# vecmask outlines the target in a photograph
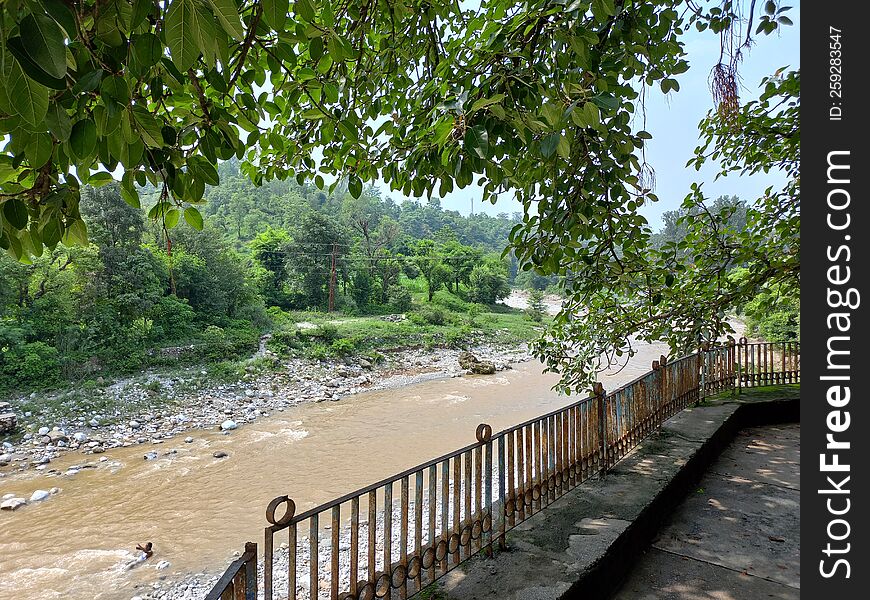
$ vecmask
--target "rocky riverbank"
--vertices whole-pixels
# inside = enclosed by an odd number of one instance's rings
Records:
[[[4,441],[0,450],[0,477],[31,469],[53,473],[51,462],[63,453],[74,452],[89,455],[109,453],[115,448],[144,445],[143,457],[153,452],[152,446],[181,435],[193,436],[197,429],[221,429],[227,433],[244,424],[306,402],[337,401],[362,391],[399,387],[433,378],[459,376],[465,372],[459,363],[460,351],[451,349],[407,349],[390,354],[378,365],[364,358],[322,361],[299,359],[282,360],[266,351],[248,362],[237,381],[222,383],[211,380],[206,372],[193,368],[171,373],[153,373],[85,390],[80,389],[39,397],[35,394],[11,399],[12,408],[19,416],[19,429],[25,432],[17,441]],[[469,349],[479,360],[492,363],[498,371],[530,359],[527,348],[483,345]]]

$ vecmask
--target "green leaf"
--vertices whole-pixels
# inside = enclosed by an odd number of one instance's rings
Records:
[[[203,231],[203,220],[202,216],[198,210],[194,207],[189,207],[184,210],[183,216],[186,222],[193,228],[198,231]]]
[[[20,22],[19,27],[24,48],[35,63],[49,75],[55,78],[63,78],[67,73],[66,50],[64,42],[64,32],[54,20],[43,14],[32,13],[28,15]]]
[[[65,110],[57,103],[53,103],[48,109],[45,119],[46,125],[53,136],[61,142],[66,142],[69,138],[71,133],[72,125],[69,117]]]
[[[601,93],[592,98],[592,102],[602,109],[616,110],[619,106],[619,101],[614,95]]]
[[[5,201],[3,205],[3,214],[6,220],[16,229],[21,230],[27,226],[28,220],[28,211],[24,202],[16,198],[12,198]]]
[[[47,112],[48,106],[49,92],[48,88],[34,81],[25,75],[17,61],[13,61],[7,81],[7,93],[10,104],[15,113],[31,125],[40,126]]]
[[[73,152],[78,159],[86,159],[92,155],[96,146],[96,139],[97,137],[96,126],[92,120],[88,119],[84,119],[75,123],[72,128],[70,136],[70,145]]]
[[[793,22],[789,17],[785,16],[780,16],[777,20],[779,24],[789,26],[793,25]]]
[[[596,106],[594,102],[587,102],[583,107],[583,111],[584,117],[589,126],[596,128],[600,125],[600,115],[598,107]]]
[[[7,40],[7,46],[11,53],[17,60],[25,74],[35,81],[51,89],[64,90],[68,87],[65,79],[52,77],[36,64],[24,48],[24,43],[20,37],[12,37]]]
[[[262,0],[263,12],[263,18],[267,24],[274,30],[280,32],[284,31],[284,26],[289,10],[289,0]]]
[[[447,116],[437,123],[434,129],[434,140],[437,145],[443,146],[453,131],[454,127],[454,122],[452,117]]]
[[[134,183],[134,172],[128,170],[123,174],[120,191],[122,199],[129,205],[137,209],[141,207],[139,196]]]
[[[241,23],[237,7],[233,0],[207,0],[212,8],[215,15],[226,33],[238,41],[242,41],[244,37],[244,30]]]
[[[68,226],[63,236],[64,243],[69,246],[74,245],[84,246],[88,244],[88,237],[85,223],[80,219],[76,219]]]
[[[80,76],[72,90],[73,95],[92,91],[98,88],[104,73],[100,68]]]
[[[561,136],[559,133],[553,133],[544,137],[541,141],[541,153],[546,158],[550,158],[555,152],[559,144]]]
[[[166,15],[165,24],[166,41],[169,47],[173,64],[183,73],[192,67],[199,57],[201,50],[201,17],[193,0],[172,0]]]
[[[219,185],[219,178],[218,173],[214,165],[205,158],[200,156],[193,156],[188,161],[189,166],[193,169],[198,176],[203,179],[206,184],[214,186]]]
[[[143,142],[150,147],[155,148],[163,147],[164,143],[164,138],[162,132],[163,126],[159,120],[145,108],[139,105],[135,105],[132,109],[132,114],[137,130],[141,135]]]
[[[62,236],[63,226],[56,214],[50,216],[45,222],[40,225],[39,232],[46,247],[53,248],[59,242]]]
[[[463,141],[466,151],[475,154],[483,159],[487,159],[489,148],[488,132],[484,125],[478,124],[467,130]]]
[[[315,17],[314,8],[309,0],[296,0],[294,7],[294,12],[306,22],[313,22]]]
[[[765,11],[768,15],[772,15],[775,13],[776,9],[776,3],[772,0],[768,0],[765,4]]]
[[[25,154],[31,167],[37,169],[42,167],[50,160],[54,146],[50,135],[45,132],[38,132],[33,134],[28,143],[25,150]]]
[[[134,58],[141,68],[146,69],[157,64],[160,60],[163,48],[159,38],[150,32],[148,32],[135,36],[132,45],[132,50]]]
[[[179,221],[180,215],[177,209],[174,208],[167,211],[164,215],[163,221],[166,228],[170,229],[175,227]]]
[[[135,30],[145,19],[151,11],[155,4],[153,0],[133,0],[133,10],[130,19],[130,26],[131,30]]]
[[[505,94],[497,94],[489,98],[483,98],[479,99],[472,104],[470,111],[471,114],[480,109],[488,107],[492,105],[501,103],[505,96]]]
[[[359,177],[354,174],[350,174],[348,181],[348,189],[351,194],[354,198],[360,198],[362,191],[362,182]]]
[[[93,174],[89,177],[87,183],[92,186],[96,187],[100,187],[108,184],[114,181],[112,174],[104,171],[102,171]]]
[[[113,100],[122,106],[126,106],[130,100],[130,92],[127,83],[123,77],[115,77],[103,78],[100,88],[101,94]]]
[[[48,15],[64,29],[67,37],[71,39],[75,38],[77,34],[77,30],[74,13],[70,9],[62,0],[40,0],[40,3],[43,7]]]

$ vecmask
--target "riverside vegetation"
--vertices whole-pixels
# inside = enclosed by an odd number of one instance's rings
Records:
[[[0,463],[46,468],[52,457],[68,448],[99,453],[111,447],[158,440],[193,427],[212,427],[231,417],[241,422],[299,402],[333,399],[380,385],[400,384],[428,374],[458,375],[458,350],[467,348],[503,369],[511,361],[526,359],[524,344],[541,335],[546,323],[540,309],[518,310],[501,303],[515,286],[551,289],[556,280],[517,271],[515,259],[500,256],[517,216],[462,215],[442,209],[437,201],[397,205],[372,188],[356,199],[340,190],[329,196],[310,186],[279,182],[258,188],[239,175],[237,162],[229,161],[220,166],[223,185],[208,190],[203,232],[181,223],[171,233],[125,203],[116,184],[85,190],[82,205],[92,243],[84,247],[60,245],[27,263],[0,256],[0,388],[18,415],[19,431],[4,442]]]

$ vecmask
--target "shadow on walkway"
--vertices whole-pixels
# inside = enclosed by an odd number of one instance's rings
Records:
[[[696,488],[676,510],[631,572],[615,598],[621,600],[711,600],[798,599],[800,595],[799,523],[800,424],[791,424],[744,429],[709,469]]]

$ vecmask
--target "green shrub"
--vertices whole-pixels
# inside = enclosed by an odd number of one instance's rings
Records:
[[[17,345],[13,347],[0,350],[0,375],[7,385],[18,387],[29,386],[43,387],[57,380],[59,373],[59,354],[56,348],[40,341],[36,341]]]
[[[354,353],[356,349],[356,346],[352,340],[347,338],[339,338],[332,342],[330,347],[333,353],[339,356],[345,356]]]
[[[395,285],[390,288],[389,293],[389,306],[392,311],[400,313],[405,313],[411,310],[412,306],[412,296],[410,291],[404,285]]]
[[[468,326],[472,327],[476,326],[476,319],[482,315],[484,311],[484,307],[477,303],[470,303],[466,312],[466,321]]]
[[[288,355],[290,351],[301,347],[300,340],[296,330],[285,330],[273,332],[271,337],[266,344],[267,349],[279,355],[284,356]]]
[[[468,309],[469,303],[457,296],[445,290],[440,290],[434,293],[432,303],[443,307],[452,312],[461,313],[465,313]]]
[[[312,359],[317,360],[324,360],[330,357],[330,348],[324,344],[320,343],[316,343],[309,346],[306,351],[307,356]]]
[[[428,324],[430,325],[443,326],[449,321],[449,315],[444,309],[437,306],[428,305],[424,305],[408,316],[415,324],[422,325]]]
[[[313,336],[325,343],[330,343],[339,338],[338,327],[330,323],[325,323],[317,327],[313,332]]]

